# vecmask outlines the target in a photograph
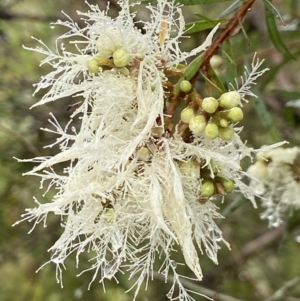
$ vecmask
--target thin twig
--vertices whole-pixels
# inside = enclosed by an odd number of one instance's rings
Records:
[[[286,300],[287,295],[291,293],[291,290],[292,288],[300,283],[300,277],[297,277],[287,282],[280,288],[269,298],[265,301],[279,301]]]

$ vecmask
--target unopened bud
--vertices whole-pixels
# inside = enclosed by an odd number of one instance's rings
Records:
[[[227,113],[227,118],[232,122],[237,122],[242,120],[244,116],[243,113],[242,109],[239,107],[233,107],[235,108],[231,108]]]
[[[201,196],[206,197],[210,197],[214,195],[215,193],[215,186],[213,182],[214,181],[208,180],[204,180],[202,183],[200,190]]]
[[[201,106],[203,110],[211,114],[215,112],[218,108],[219,106],[219,102],[213,97],[207,97],[203,99],[202,102]]]
[[[222,185],[223,186],[226,193],[231,193],[234,189],[234,182],[232,180],[225,178],[220,178],[222,177],[218,178],[218,180]]]
[[[192,86],[190,82],[186,80],[184,80],[180,83],[180,87],[179,85],[181,91],[187,93],[192,89]]]
[[[216,124],[212,123],[208,124],[207,124],[204,131],[205,132],[205,136],[209,139],[213,139],[217,137],[218,135],[218,126]]]
[[[113,57],[113,61],[115,66],[121,68],[119,67],[123,67],[127,66],[130,60],[130,55],[128,51],[124,48],[120,48],[115,51],[114,50]]]
[[[240,94],[236,91],[229,91],[231,92],[227,92],[223,94],[222,94],[219,100],[220,106],[225,109],[230,109],[234,107],[236,107],[240,104],[241,100],[241,98]]]
[[[195,111],[190,107],[188,107],[183,110],[182,109],[181,116],[181,121],[186,122],[184,123],[189,123],[192,118],[196,115]]]
[[[222,119],[219,120],[220,127],[226,128],[228,125],[228,121],[227,120],[222,118]]]
[[[99,66],[97,60],[94,58],[93,57],[89,58],[86,62],[87,68],[91,73],[95,73],[99,72]]]
[[[202,133],[204,131],[205,127],[207,124],[206,118],[202,115],[198,115],[191,118],[191,119],[189,123],[189,127],[192,132],[196,134],[198,133]]]
[[[234,131],[232,127],[229,126],[225,128],[219,128],[219,132],[218,135],[222,140],[227,141],[231,141],[234,137]]]

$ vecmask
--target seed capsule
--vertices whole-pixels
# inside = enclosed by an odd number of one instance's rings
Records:
[[[223,94],[222,94],[219,100],[220,106],[225,109],[230,109],[234,107],[236,107],[240,104],[241,100],[241,98],[240,94],[236,91],[229,91],[231,92],[227,92]]]
[[[203,110],[211,114],[215,112],[216,112],[219,106],[219,102],[213,97],[207,97],[202,100],[202,104],[201,106]]]

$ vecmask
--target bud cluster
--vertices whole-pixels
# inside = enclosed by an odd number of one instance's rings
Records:
[[[202,101],[200,106],[197,110],[189,106],[181,112],[181,121],[188,124],[191,131],[195,134],[204,133],[204,136],[209,139],[214,139],[218,137],[225,141],[231,141],[234,137],[234,133],[233,124],[234,124],[242,120],[244,116],[242,110],[239,106],[241,101],[241,97],[239,93],[234,91],[223,93],[220,98],[216,99],[213,97],[205,97]]]
[[[224,196],[228,193],[231,193],[234,189],[234,181],[230,179],[223,176],[222,175],[221,169],[215,161],[211,160],[208,165],[205,161],[199,162],[191,158],[190,160],[178,163],[179,168],[182,175],[191,179],[197,180],[199,183],[199,192],[198,199],[201,204],[205,203],[211,197],[216,195],[220,195]]]

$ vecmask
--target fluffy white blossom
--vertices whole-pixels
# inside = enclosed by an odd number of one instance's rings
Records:
[[[278,226],[283,220],[285,214],[288,210],[300,208],[300,201],[299,197],[300,193],[300,182],[299,184],[300,168],[299,166],[300,150],[297,146],[292,148],[279,148],[258,153],[256,162],[248,168],[248,172],[253,175],[256,179],[253,179],[250,184],[255,192],[262,196],[261,198],[262,206],[266,208],[261,217],[269,221],[269,226],[274,227]]]
[[[55,130],[44,129],[58,135],[57,141],[49,146],[59,145],[60,150],[56,156],[21,160],[40,163],[27,174],[41,177],[41,183],[48,182],[48,190],[53,186],[57,192],[51,203],[41,203],[36,199],[37,207],[26,211],[22,220],[35,221],[35,225],[46,220],[49,213],[61,216],[63,233],[51,248],[51,259],[57,266],[57,275],[59,282],[66,257],[75,251],[78,264],[81,253],[89,252],[92,259],[91,269],[95,272],[93,280],[117,279],[117,271],[126,272],[133,281],[137,292],[144,281],[152,277],[154,259],[163,253],[165,259],[160,271],[167,279],[169,271],[174,275],[174,282],[167,297],[172,299],[175,285],[179,286],[180,300],[192,300],[181,284],[171,252],[177,244],[181,247],[185,262],[199,280],[203,279],[197,252],[205,253],[217,264],[217,253],[223,243],[228,246],[214,219],[222,218],[212,198],[202,189],[205,179],[210,179],[216,194],[224,195],[234,189],[241,192],[255,204],[253,190],[241,181],[245,174],[241,169],[240,162],[245,156],[250,156],[252,150],[246,147],[239,137],[240,128],[231,125],[222,117],[229,134],[224,138],[209,139],[202,132],[193,135],[191,141],[186,141],[181,134],[179,125],[173,133],[164,127],[164,106],[167,96],[164,84],[168,80],[165,70],[174,68],[189,57],[204,51],[211,43],[217,27],[212,30],[202,45],[189,52],[182,52],[179,47],[185,24],[179,7],[165,0],[159,0],[157,6],[148,6],[151,21],[141,22],[143,34],[134,23],[129,0],[123,0],[119,3],[122,10],[114,20],[96,6],[90,5],[88,13],[78,13],[86,21],[84,29],[71,20],[56,22],[70,30],[59,38],[54,52],[40,41],[42,47],[30,49],[47,55],[42,64],[50,64],[55,70],[40,79],[35,92],[45,88],[51,88],[36,105],[40,105],[69,96],[81,97],[83,101],[66,127],[62,128],[53,115],[50,121]],[[248,86],[241,92],[242,99],[250,93]]]

